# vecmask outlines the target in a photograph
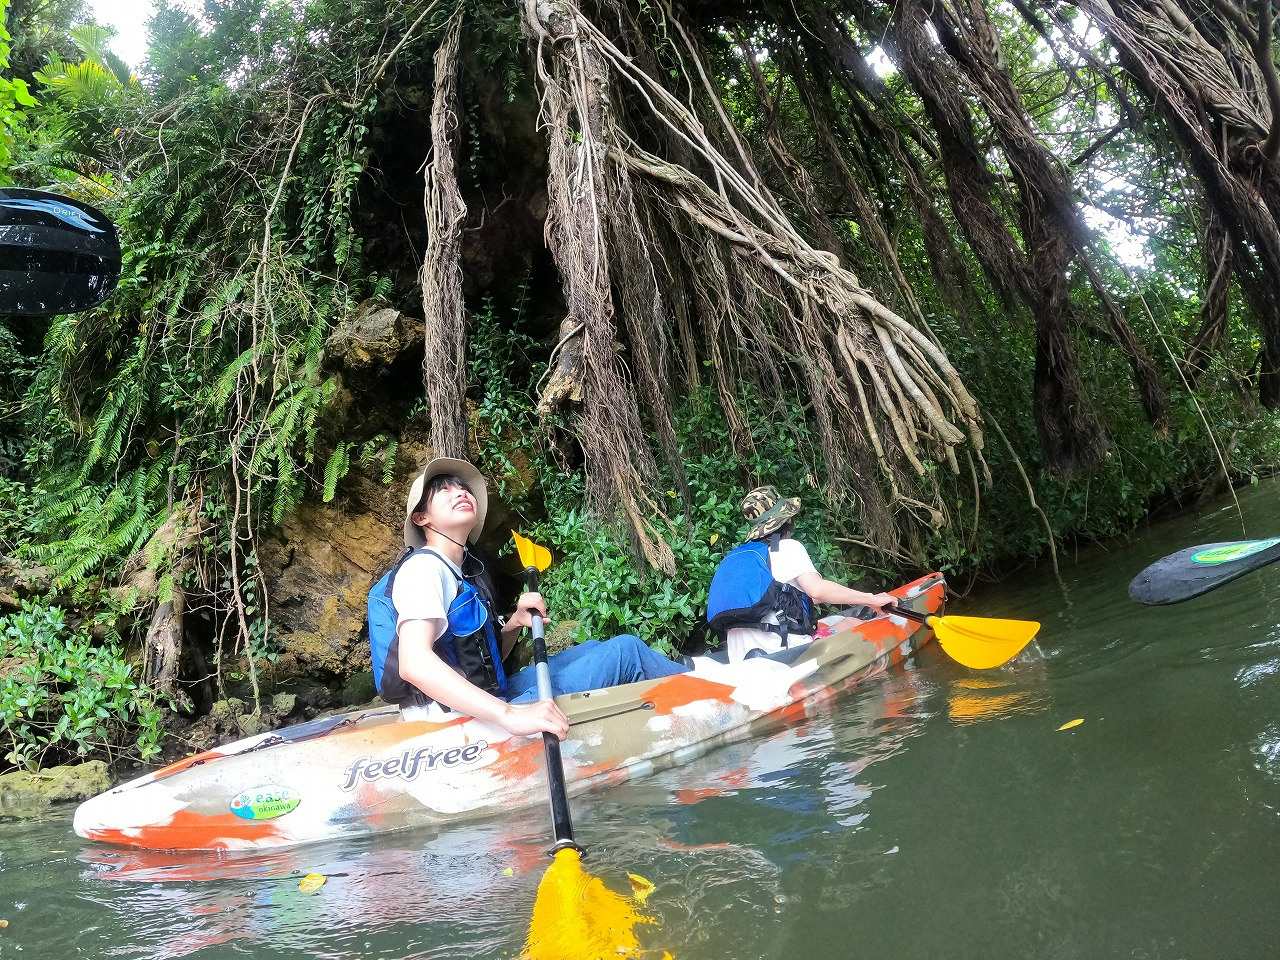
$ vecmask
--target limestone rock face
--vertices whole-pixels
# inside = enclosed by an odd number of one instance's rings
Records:
[[[270,598],[269,614],[281,655],[273,674],[314,677],[326,683],[369,669],[369,650],[363,634],[368,589],[402,553],[403,499],[415,473],[430,457],[430,447],[416,437],[424,425],[405,421],[396,402],[369,405],[369,399],[379,391],[351,386],[399,377],[397,362],[422,351],[422,323],[378,301],[366,301],[336,327],[325,344],[326,366],[336,371],[334,392],[319,425],[318,460],[321,464],[339,443],[359,445],[377,436],[395,439],[394,483],[383,484],[381,459],[362,466],[352,450],[350,472],[341,480],[337,498],[329,503],[310,501],[301,504],[259,543],[259,558]]]
[[[402,433],[396,456],[394,483],[383,485],[379,469],[366,470],[353,463],[350,474],[341,482],[339,496],[329,503],[306,501],[285,517],[278,528],[259,542],[259,557],[270,597],[270,616],[280,654],[279,663],[258,668],[268,675],[314,678],[334,688],[372,669],[365,626],[367,595],[372,585],[403,555],[404,498],[415,476],[432,457],[430,445]],[[510,529],[523,523],[491,488],[486,532],[477,547],[497,580],[500,605],[510,603],[519,591],[519,564],[514,556],[497,556],[510,540]],[[344,693],[341,698],[347,703],[367,700],[373,692]]]
[[[323,677],[344,677],[369,667],[369,650],[362,636],[366,615],[366,599],[369,588],[395,561],[403,550],[398,514],[387,517],[387,506],[364,513],[346,513],[337,504],[304,504],[284,519],[277,537],[262,544],[263,569],[272,596],[271,615],[283,656],[289,658],[299,673]]]
[[[315,677],[327,682],[369,669],[369,652],[364,630],[368,589],[402,554],[403,499],[413,477],[430,456],[429,446],[407,439],[400,444],[395,467],[396,479],[391,485],[355,466],[343,485],[343,495],[329,503],[305,502],[283,519],[279,528],[260,543],[259,556],[271,599],[270,616],[281,651],[280,669],[287,674]]]
[[[422,323],[385,304],[370,300],[360,304],[352,316],[339,323],[330,335],[325,347],[326,358],[329,363],[351,370],[360,370],[389,365],[406,351],[421,346],[424,335]]]

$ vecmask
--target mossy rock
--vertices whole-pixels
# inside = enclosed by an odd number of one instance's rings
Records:
[[[347,706],[354,706],[368,703],[376,699],[377,693],[372,672],[366,671],[352,675],[347,681],[343,688],[341,696],[342,703]]]
[[[22,813],[28,810],[35,812],[50,804],[75,802],[87,799],[110,788],[111,782],[106,763],[100,760],[93,760],[80,764],[54,767],[33,772],[17,771],[0,776],[0,809],[8,813]]]
[[[545,638],[549,657],[576,645],[576,634],[580,626],[580,621],[576,620],[555,621],[551,630],[546,633]]]
[[[246,712],[246,704],[237,697],[230,697],[224,700],[219,700],[212,705],[209,716],[214,720],[220,722],[232,721]]]
[[[268,731],[276,726],[274,719],[269,715],[246,713],[235,718],[235,722],[240,738],[249,737]]]

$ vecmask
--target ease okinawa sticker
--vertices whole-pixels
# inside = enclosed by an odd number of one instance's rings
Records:
[[[1216,565],[1246,558],[1269,548],[1280,542],[1280,538],[1268,539],[1223,545],[1198,552],[1191,557],[1193,563],[1205,565]]]
[[[269,785],[252,788],[238,795],[231,801],[230,808],[233,813],[242,818],[252,820],[264,820],[278,818],[291,812],[301,803],[301,797],[289,787]]]

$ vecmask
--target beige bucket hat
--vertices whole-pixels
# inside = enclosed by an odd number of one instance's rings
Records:
[[[468,543],[476,543],[483,529],[487,512],[487,485],[485,479],[476,467],[467,461],[446,457],[439,457],[431,460],[414,482],[407,497],[404,528],[404,542],[407,547],[414,549],[427,545],[422,528],[413,522],[412,515],[418,507],[427,482],[437,476],[448,474],[456,476],[466,484],[476,500],[476,521],[467,537]]]

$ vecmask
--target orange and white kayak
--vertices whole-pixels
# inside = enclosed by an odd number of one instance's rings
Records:
[[[541,738],[515,737],[484,721],[442,711],[426,720],[404,720],[395,706],[323,718],[245,739],[179,761],[96,796],[76,809],[74,831],[88,839],[158,850],[239,850],[264,849],[471,818],[547,801]],[[689,673],[557,698],[572,726],[561,750],[570,793],[646,775],[769,727],[794,722],[816,704],[897,662],[931,639],[928,627],[888,614],[773,657],[756,657],[732,664],[699,657]],[[939,613],[946,589],[941,574],[932,574],[892,591],[902,605],[919,613]]]

